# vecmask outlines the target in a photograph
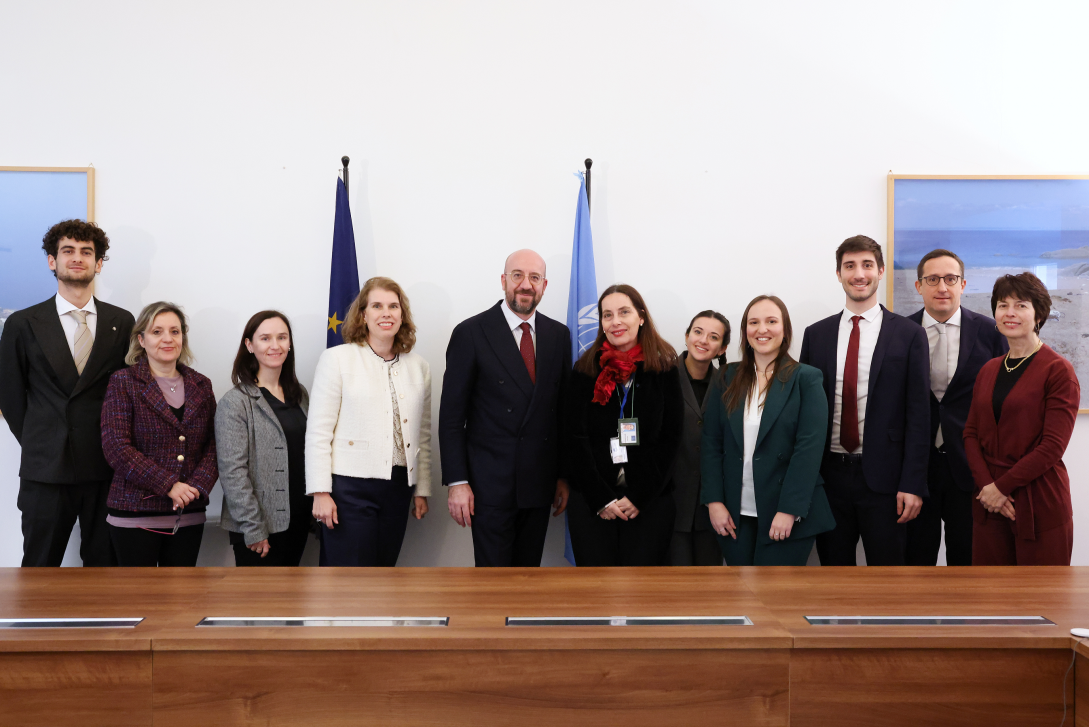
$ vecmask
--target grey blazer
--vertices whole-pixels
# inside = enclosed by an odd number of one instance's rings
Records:
[[[674,532],[687,532],[711,530],[708,508],[700,504],[701,470],[701,455],[700,451],[704,410],[707,400],[698,402],[685,368],[685,362],[688,352],[684,350],[679,357],[677,366],[684,403],[682,433],[674,464],[672,476],[674,487],[673,493],[676,507]],[[718,376],[718,371],[712,367],[711,376]]]
[[[286,438],[276,415],[257,387],[247,384],[239,384],[226,393],[219,403],[215,418],[215,432],[220,481],[223,493],[221,526],[228,531],[244,533],[246,545],[257,543],[267,538],[270,533],[282,532],[288,528],[290,519]],[[302,388],[301,406],[305,414],[308,410],[308,393]]]

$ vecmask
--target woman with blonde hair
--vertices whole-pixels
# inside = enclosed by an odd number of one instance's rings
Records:
[[[345,344],[325,350],[318,361],[311,397],[305,443],[306,493],[313,496],[312,514],[319,521],[322,539],[320,564],[326,566],[395,566],[401,548],[410,509],[418,520],[428,512],[427,498],[430,494],[431,378],[428,362],[412,351],[417,337],[406,294],[394,280],[377,276],[367,281],[349,310],[342,329]]]
[[[210,380],[190,367],[192,356],[188,343],[188,323],[180,307],[170,302],[155,302],[143,308],[134,325],[125,362],[130,366],[112,374],[102,408],[102,448],[114,474],[107,502],[110,535],[120,566],[195,566],[203,533],[208,497],[218,478],[214,425],[216,402]]]

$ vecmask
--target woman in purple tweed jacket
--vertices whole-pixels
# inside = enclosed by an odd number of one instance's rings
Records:
[[[195,566],[203,533],[208,497],[218,478],[214,428],[216,402],[210,380],[187,366],[191,359],[186,318],[178,305],[159,301],[145,307],[134,325],[126,362],[130,366],[112,374],[102,409],[102,439],[104,455],[114,471],[107,503],[110,535],[120,566]]]

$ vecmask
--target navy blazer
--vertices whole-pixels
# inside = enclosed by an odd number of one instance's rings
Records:
[[[939,423],[942,427],[944,446],[957,487],[966,492],[974,492],[973,477],[964,448],[963,433],[970,409],[974,384],[981,369],[990,359],[1005,355],[1008,351],[1008,341],[997,329],[993,319],[961,307],[961,316],[959,356],[956,370],[940,403],[931,392],[930,397],[930,442],[935,440]],[[907,317],[921,326],[924,308]]]
[[[536,385],[532,382],[501,307],[506,303],[501,301],[488,310],[464,321],[454,328],[447,350],[439,417],[439,438],[443,485],[465,480],[470,484],[477,504],[506,508],[546,507],[552,504],[560,475],[559,452],[559,407],[571,370],[571,346],[568,328],[538,312],[536,316]]]
[[[862,446],[863,452],[863,471],[868,487],[875,492],[888,494],[904,492],[927,497],[927,467],[931,444],[929,408],[929,349],[925,331],[907,318],[893,313],[882,307],[882,325],[871,362]],[[826,449],[830,448],[835,396],[840,311],[805,328],[799,361],[821,370],[829,407]]]
[[[102,452],[100,421],[103,402],[110,377],[115,371],[123,369],[134,319],[128,311],[95,299],[98,317],[92,351],[81,375],[78,371],[57,312],[54,296],[43,302],[14,313],[7,319],[0,341],[0,410],[21,447],[19,477],[37,482],[64,484],[110,479],[114,474]]]

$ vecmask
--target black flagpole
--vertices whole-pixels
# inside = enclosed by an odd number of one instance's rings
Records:
[[[590,206],[591,182],[591,173],[592,159],[588,158],[585,161],[585,178],[588,206],[588,210]]]
[[[341,160],[343,167],[343,180],[345,187],[346,192],[348,191],[349,181],[349,174],[348,170],[349,158],[348,156],[343,156]]]

